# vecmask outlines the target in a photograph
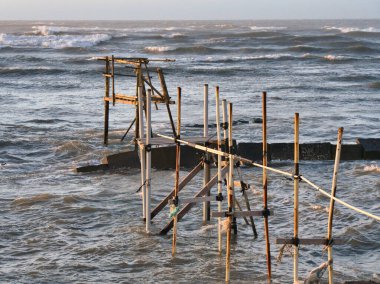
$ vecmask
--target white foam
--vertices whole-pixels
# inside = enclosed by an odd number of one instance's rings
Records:
[[[375,172],[380,173],[380,167],[376,164],[372,164],[368,166],[365,166],[363,169],[364,172]]]
[[[330,26],[326,26],[322,28],[326,30],[337,30],[343,33],[358,32],[380,32],[380,30],[373,27],[364,28],[352,27],[340,27]]]
[[[169,48],[171,47],[165,46],[148,46],[144,48],[145,51],[153,53],[159,53],[164,52],[172,49]]]
[[[166,35],[162,35],[163,37],[168,38],[174,38],[184,36],[184,34],[180,33],[171,33],[173,34]]]
[[[344,59],[344,56],[332,55],[329,54],[329,55],[324,56],[324,59],[331,61],[341,60]]]
[[[95,46],[101,42],[111,39],[111,36],[106,34],[75,35],[49,35],[47,30],[45,35],[24,35],[0,34],[0,45],[10,47],[25,47],[32,48],[37,47],[59,49],[70,47],[81,47],[83,48]],[[39,31],[44,32],[44,30],[42,29]]]
[[[282,26],[278,27],[272,26],[263,27],[255,26],[251,26],[250,29],[256,31],[264,31],[275,30],[273,31],[278,30],[283,30],[288,28],[286,27],[280,27]]]

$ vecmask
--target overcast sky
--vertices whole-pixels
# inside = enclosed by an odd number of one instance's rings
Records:
[[[107,0],[0,0],[0,20],[174,20],[229,19],[335,19],[380,18],[380,0]]]

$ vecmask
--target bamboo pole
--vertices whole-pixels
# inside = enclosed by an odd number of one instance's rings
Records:
[[[227,139],[227,131],[228,127],[227,120],[227,102],[224,98],[222,101],[222,110],[223,128],[223,136],[225,148],[225,152],[228,152]]]
[[[221,148],[221,139],[220,118],[220,103],[219,90],[219,86],[217,86],[216,89],[216,115],[217,137],[217,148],[220,152]],[[219,200],[218,203],[218,212],[222,212],[222,177],[221,172],[222,156],[218,155],[217,167],[218,181],[218,185],[217,187]],[[218,219],[218,251],[220,255],[222,252],[222,219],[220,216]]]
[[[229,153],[229,165],[228,188],[228,212],[234,212],[234,183],[233,179],[234,171],[234,158],[231,152],[232,152],[231,145],[229,148],[230,155]],[[225,280],[228,284],[230,280],[230,267],[231,245],[231,231],[233,224],[233,219],[232,215],[228,215],[228,225],[226,241],[226,271]],[[228,140],[229,138],[229,146],[232,139],[232,104],[230,103],[228,104],[229,118],[229,135]]]
[[[233,139],[232,132],[233,120],[232,107],[232,103],[228,103],[228,146],[229,160],[231,164],[231,156],[233,159]],[[235,235],[237,235],[237,223],[235,215],[232,219],[232,227]],[[233,195],[232,204],[233,210],[235,207],[235,194],[234,190],[232,191]],[[233,179],[231,182],[234,183]],[[231,166],[234,167],[234,164]],[[233,160],[232,158],[232,162],[233,164]]]
[[[337,178],[339,167],[341,151],[342,138],[343,134],[343,129],[342,127],[338,129],[338,136],[337,141],[336,152],[333,177],[331,191],[331,196],[335,197],[336,193],[337,183]],[[332,240],[332,231],[333,219],[334,207],[335,203],[333,198],[330,199],[330,204],[328,222],[328,227],[327,238],[329,241]],[[328,277],[329,281],[329,284],[333,284],[333,263],[332,246],[328,244],[328,264],[329,262],[328,270],[329,274]]]
[[[267,212],[268,208],[267,195],[267,169],[265,168],[267,165],[267,123],[266,100],[266,92],[262,92],[262,114],[263,118],[262,127],[262,135],[263,143],[262,141],[263,153],[263,195],[264,211]],[[267,266],[268,282],[272,281],[271,280],[271,260],[270,249],[269,232],[268,215],[266,214],[264,216],[264,226],[266,245],[266,254]]]
[[[299,222],[298,218],[299,212],[299,114],[295,112],[294,121],[294,235],[294,239],[295,243],[293,243],[293,275],[294,283],[297,284],[298,282],[298,260],[299,256],[298,235],[298,226]]]
[[[109,122],[109,102],[107,99],[104,103],[105,112],[104,113],[104,145],[108,146],[108,142]],[[105,77],[105,97],[108,98],[109,98],[110,88],[110,79],[109,77]],[[110,70],[108,69],[110,69],[108,57],[107,58],[106,56],[107,60],[105,63],[105,73],[108,74],[109,74]]]
[[[208,84],[205,84],[204,87],[204,137],[208,137],[209,135],[208,122],[209,115],[208,117]],[[210,178],[210,155],[207,153],[205,153],[204,174],[204,180],[203,185],[205,185],[209,182]],[[210,203],[211,202],[207,201],[203,203],[203,222],[206,223],[211,220],[210,219]],[[210,192],[209,192],[205,195],[210,196]],[[207,143],[204,145],[207,146]]]
[[[140,148],[140,162],[141,172],[142,196],[143,218],[145,222],[146,220],[146,152],[144,147],[140,145],[139,150]],[[138,88],[138,110],[139,132],[139,136],[141,140],[140,141],[142,142],[144,138],[144,130],[143,109],[143,97],[142,88],[140,85]]]
[[[174,203],[175,201],[176,210],[178,210],[178,206],[179,206],[178,202],[179,184],[180,159],[180,143],[176,143],[176,165],[175,182]],[[179,86],[177,89],[177,138],[180,138],[181,124],[181,89]],[[172,252],[172,256],[176,255],[176,250],[177,228],[177,224],[178,218],[176,213],[173,217],[173,233]]]
[[[151,198],[151,151],[150,147],[151,135],[151,90],[149,89],[147,93],[146,100],[146,147],[149,147],[148,148],[146,152],[146,214],[145,212],[146,220],[146,232],[148,233],[150,232],[151,212],[150,214]]]

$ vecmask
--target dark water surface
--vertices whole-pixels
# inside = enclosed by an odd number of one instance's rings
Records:
[[[335,142],[338,127],[344,126],[344,143],[353,143],[357,137],[380,137],[380,20],[344,21],[254,21],[118,22],[0,22],[0,103],[2,107],[0,130],[0,283],[161,282],[200,282],[223,283],[225,258],[218,255],[216,219],[207,226],[201,224],[201,206],[196,207],[179,225],[177,258],[171,258],[171,238],[145,234],[141,219],[141,198],[135,191],[140,186],[139,171],[125,169],[106,173],[76,174],[71,170],[78,165],[97,162],[107,153],[131,147],[129,135],[123,146],[116,145],[134,114],[130,107],[119,105],[111,110],[111,147],[102,147],[103,93],[103,65],[93,58],[105,55],[176,59],[174,63],[162,63],[170,93],[174,97],[176,86],[183,88],[183,135],[201,135],[202,129],[193,126],[202,124],[203,83],[209,83],[212,99],[215,85],[220,85],[221,96],[233,102],[235,119],[246,122],[235,125],[234,134],[238,141],[261,141],[261,125],[253,123],[253,119],[261,116],[260,92],[268,91],[268,142],[291,142],[293,138],[292,120],[294,112],[300,112],[300,142]],[[338,282],[353,279],[380,279],[380,225],[337,204],[334,222],[334,235],[345,240],[345,245],[334,248],[336,277]],[[380,171],[378,161],[342,162],[338,182],[338,196],[352,204],[380,216]],[[239,235],[233,245],[231,278],[240,283],[265,282],[265,256],[262,221],[259,217],[256,221],[260,238],[254,242],[249,227],[239,222]],[[270,220],[273,256],[277,255],[279,248],[273,243],[276,237],[292,236],[292,182],[273,174],[269,174],[269,203],[276,213]],[[300,191],[300,233],[301,237],[326,236],[328,200],[302,184]],[[302,162],[300,171],[325,189],[330,188],[333,163],[329,162]],[[309,271],[327,260],[320,247],[302,247],[300,254],[300,277],[305,277]],[[174,171],[153,171],[152,187],[154,204],[164,197],[174,184]],[[244,176],[254,187],[249,194],[254,208],[261,208],[260,169],[243,169]],[[290,283],[292,279],[292,262],[289,255],[273,267],[274,283]],[[170,131],[165,111],[161,108],[153,114],[154,130],[161,133]],[[168,208],[154,219],[153,227],[156,232],[168,221]],[[202,179],[200,175],[182,195],[189,196],[200,188]],[[134,83],[131,77],[123,86],[123,92],[134,92]],[[291,171],[292,163],[273,161],[275,166]],[[211,99],[210,120],[214,123],[214,103]],[[119,72],[133,74],[127,68]]]

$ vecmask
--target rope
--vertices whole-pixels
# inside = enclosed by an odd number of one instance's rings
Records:
[[[332,196],[321,188],[310,181],[306,178],[302,176],[302,180],[308,184],[316,189],[324,195],[349,208],[355,211],[373,219],[380,221],[380,217],[356,207],[349,204],[337,198]],[[239,160],[257,167],[263,168],[268,170],[274,172],[290,177],[294,178],[294,175],[291,173],[275,169],[270,167],[255,163],[251,160],[236,155],[232,155],[234,160]],[[178,139],[177,141],[184,144],[189,146],[206,152],[207,153],[212,153],[223,156],[227,157],[229,155],[222,151],[217,150],[210,148],[198,145],[182,140]],[[173,138],[161,134],[157,134],[158,136],[174,140]]]
[[[316,185],[306,178],[304,177],[302,177],[303,182],[304,181],[308,184],[316,189],[321,193],[326,196],[347,207],[357,212],[367,216],[368,217],[372,218],[378,221],[380,221],[380,217],[368,212],[356,207],[349,204],[335,197],[334,197],[325,191],[321,188]]]

